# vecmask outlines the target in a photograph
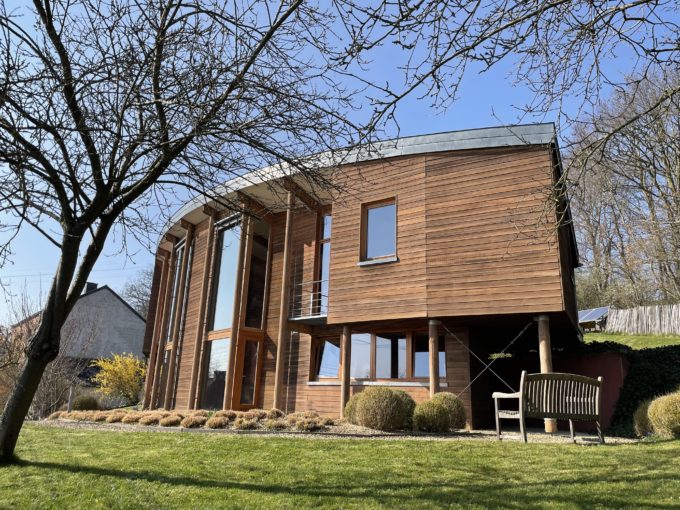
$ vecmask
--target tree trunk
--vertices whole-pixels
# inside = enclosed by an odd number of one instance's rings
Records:
[[[43,360],[27,357],[19,377],[5,406],[0,422],[0,463],[8,462],[13,459],[14,451],[22,426],[47,365]]]

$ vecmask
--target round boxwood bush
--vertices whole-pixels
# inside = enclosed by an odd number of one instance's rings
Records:
[[[78,395],[73,401],[73,410],[87,411],[90,410],[99,410],[100,406],[98,400],[95,396],[91,395]]]
[[[680,391],[674,393],[659,397],[652,401],[648,410],[648,416],[654,433],[665,438],[676,438],[680,437]]]
[[[644,400],[638,406],[633,415],[633,425],[635,433],[638,437],[645,437],[653,432],[651,424],[649,420],[648,410],[652,400]]]
[[[450,429],[461,429],[465,427],[466,421],[466,412],[462,400],[452,393],[446,392],[442,392],[435,394],[431,400],[436,403],[445,407],[451,415],[451,422]]]
[[[414,410],[413,421],[414,429],[429,432],[448,432],[451,428],[452,420],[450,410],[443,404],[432,400],[428,400],[418,404]]]
[[[399,392],[386,387],[370,387],[351,398],[347,405],[345,416],[352,423],[374,429],[386,431],[408,428],[416,402],[404,392]]]

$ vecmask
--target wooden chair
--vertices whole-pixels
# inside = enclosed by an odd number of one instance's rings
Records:
[[[519,392],[513,393],[494,392],[492,396],[495,406],[497,436],[501,441],[501,419],[514,419],[519,420],[521,438],[527,443],[526,418],[535,418],[565,420],[569,421],[571,437],[575,443],[575,438],[573,421],[595,421],[599,441],[604,444],[604,437],[601,430],[601,398],[602,376],[595,379],[579,375],[559,373],[528,374],[524,370],[521,375]],[[499,408],[502,399],[519,399],[518,411]]]

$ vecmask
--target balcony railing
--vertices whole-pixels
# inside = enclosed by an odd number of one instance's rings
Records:
[[[326,317],[328,309],[328,280],[314,280],[293,285],[291,289],[291,294],[289,310],[289,315],[290,319],[301,320],[318,320]]]

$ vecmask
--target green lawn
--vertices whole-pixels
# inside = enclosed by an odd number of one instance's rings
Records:
[[[583,336],[586,342],[598,342],[611,341],[627,345],[634,349],[650,348],[659,347],[670,345],[680,345],[680,336],[674,336],[632,335],[605,333],[587,333]]]
[[[358,508],[421,508],[496,507],[523,508],[534,507],[569,508],[617,507],[642,508],[680,507],[680,441],[598,446],[505,443],[470,441],[374,441],[363,439],[329,440],[271,438],[209,434],[169,433],[133,433],[69,430],[27,425],[17,448],[20,464],[0,467],[0,508],[268,508]]]

